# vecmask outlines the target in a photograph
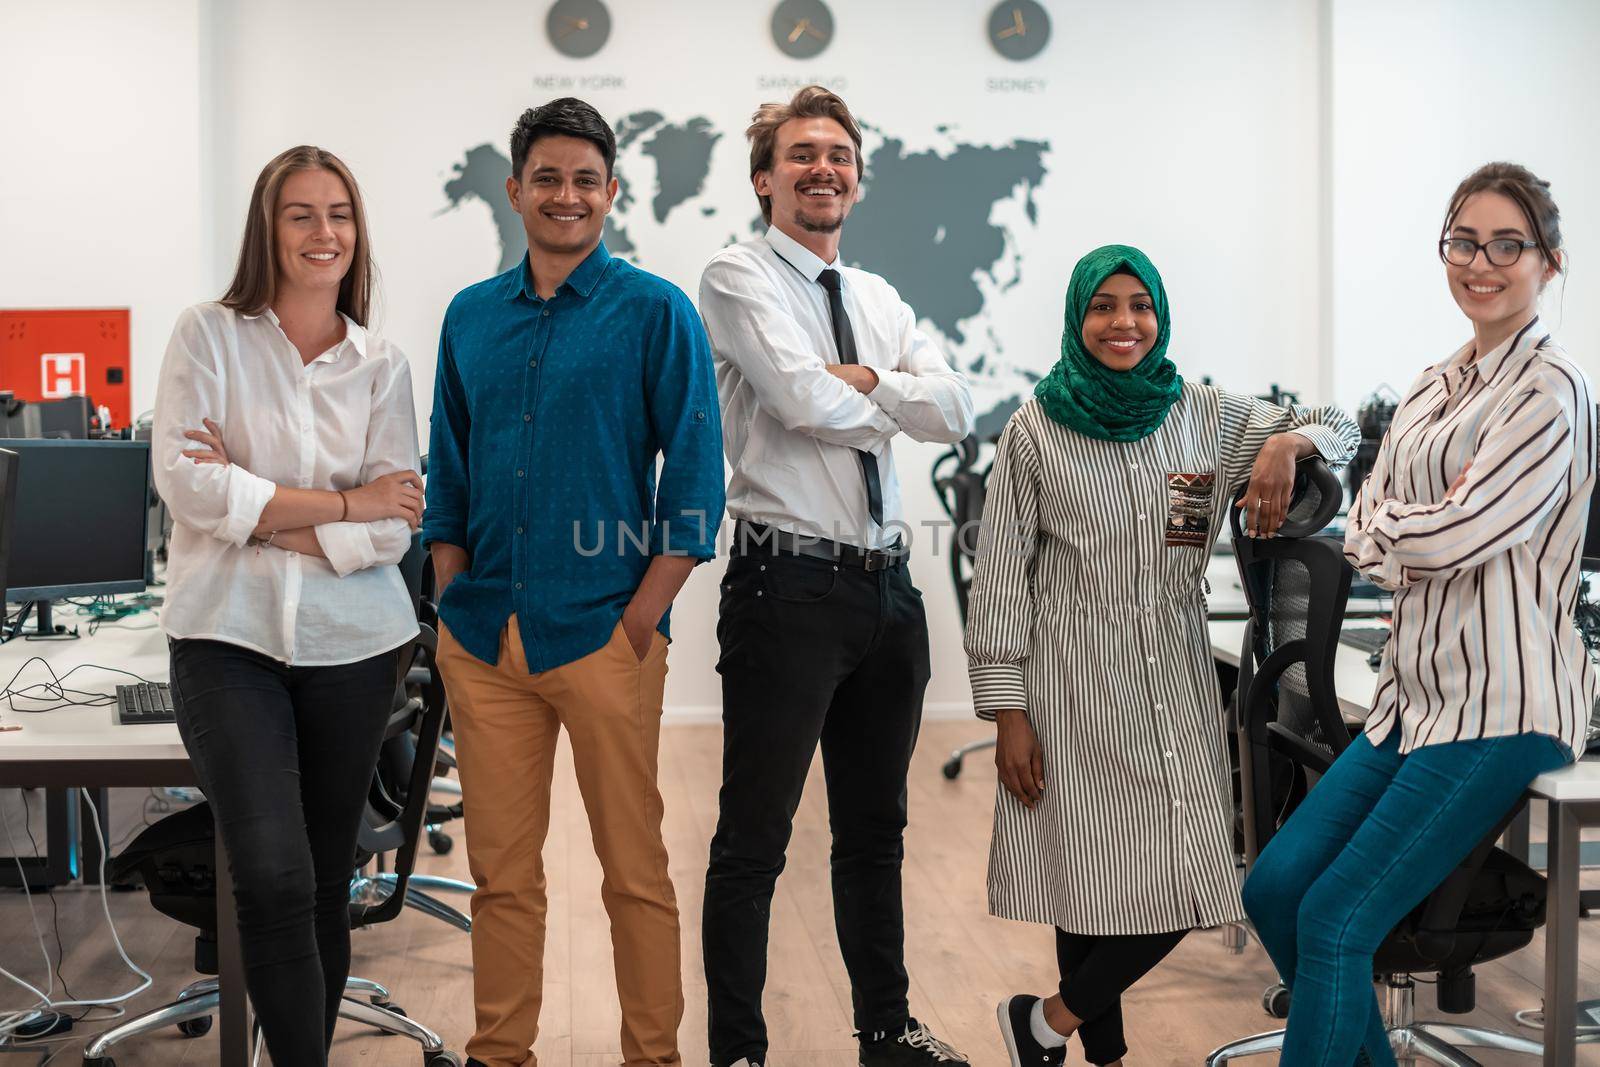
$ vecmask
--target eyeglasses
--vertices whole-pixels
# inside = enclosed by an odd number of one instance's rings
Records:
[[[1444,262],[1459,266],[1471,266],[1481,249],[1492,266],[1508,267],[1517,262],[1525,249],[1538,247],[1538,242],[1508,238],[1497,238],[1485,243],[1462,237],[1444,238],[1439,243],[1440,257]]]

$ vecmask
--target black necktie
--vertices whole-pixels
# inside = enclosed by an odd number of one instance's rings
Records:
[[[817,279],[827,293],[833,332],[840,360],[844,364],[858,364],[858,356],[852,328],[842,299],[841,276],[836,269],[823,269]],[[881,481],[875,456],[868,452],[857,450],[867,493],[869,513],[874,523],[882,528],[883,520]]]

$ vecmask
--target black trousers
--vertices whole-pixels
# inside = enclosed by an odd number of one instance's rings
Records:
[[[203,790],[215,814],[233,880],[247,988],[274,1064],[325,1065],[350,960],[348,897],[360,821],[395,692],[397,652],[385,653],[353,664],[327,667],[290,667],[243,647],[205,639],[171,642],[171,685],[177,724]]]
[[[1121,1007],[1121,995],[1170,953],[1189,931],[1150,934],[1097,936],[1072,934],[1056,929],[1056,951],[1061,978],[1060,995],[1068,1011],[1083,1021],[1077,1032],[1083,1046],[1085,1058],[1090,1064],[1105,1065],[1121,1059],[1127,1053]]]
[[[746,1056],[764,1061],[768,1042],[760,1004],[765,980],[770,905],[810,763],[820,742],[828,797],[834,913],[839,942],[852,987],[855,1027],[865,1033],[902,1028],[908,1016],[901,891],[907,772],[920,725],[923,694],[931,672],[924,605],[904,565],[876,572],[795,555],[733,557],[724,580],[718,627],[725,733],[719,822],[711,845],[703,914],[703,951],[707,979],[710,1059],[720,1067]]]

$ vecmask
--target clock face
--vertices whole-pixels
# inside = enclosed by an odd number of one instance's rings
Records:
[[[609,13],[602,0],[557,0],[549,9],[546,22],[547,35],[558,52],[573,58],[584,58],[594,55],[607,41],[611,26]]]
[[[1037,55],[1048,43],[1051,27],[1047,11],[1035,0],[1002,0],[992,10],[988,19],[988,37],[991,44],[1000,55],[1011,60],[1025,60]]]
[[[831,12],[823,0],[782,0],[774,9],[771,22],[771,31],[774,42],[781,52],[793,58],[803,59],[817,56],[831,43],[834,28]]]

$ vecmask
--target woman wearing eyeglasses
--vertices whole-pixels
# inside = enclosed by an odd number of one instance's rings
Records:
[[[1539,320],[1538,296],[1563,267],[1558,211],[1546,184],[1521,166],[1492,162],[1465,178],[1449,202],[1439,248],[1451,294],[1471,324],[1473,339],[1420,376],[1401,404],[1349,516],[1345,555],[1361,573],[1395,592],[1392,630],[1367,725],[1263,851],[1244,888],[1245,907],[1293,997],[1281,1061],[1302,1067],[1395,1064],[1371,982],[1373,955],[1382,940],[1514,808],[1531,780],[1581,753],[1595,692],[1595,676],[1571,618],[1596,459],[1595,410],[1589,382]]]

